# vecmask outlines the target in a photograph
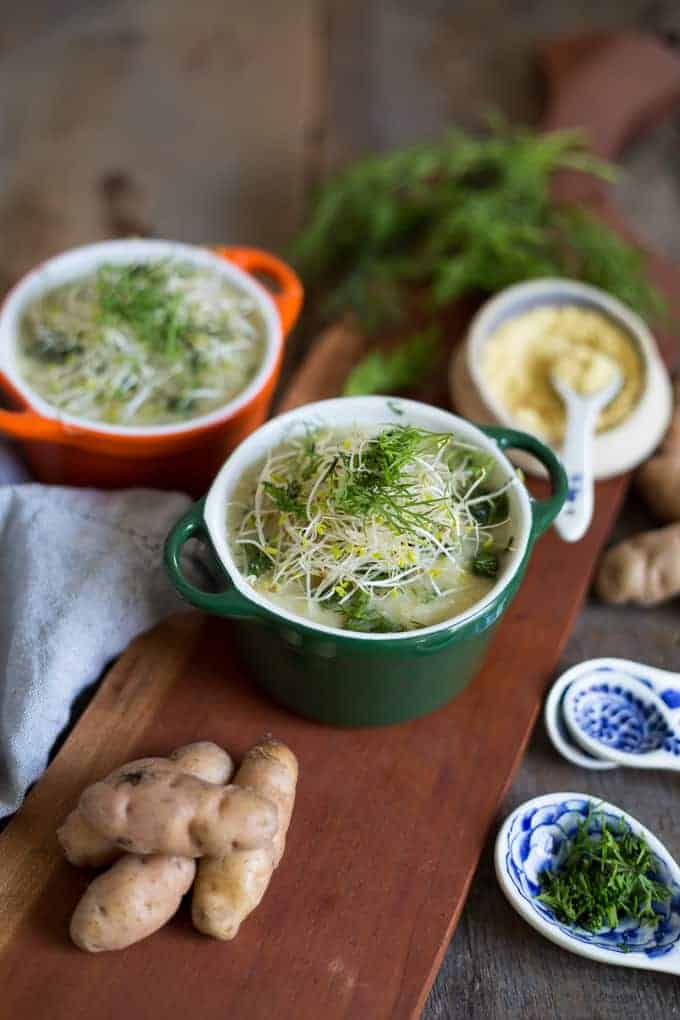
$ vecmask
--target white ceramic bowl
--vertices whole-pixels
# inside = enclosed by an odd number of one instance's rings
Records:
[[[517,423],[489,389],[481,369],[481,356],[484,345],[503,323],[535,308],[548,305],[576,305],[602,313],[632,337],[642,360],[645,378],[642,395],[629,416],[619,425],[597,435],[594,441],[594,472],[596,478],[603,479],[623,473],[635,467],[649,456],[661,440],[668,426],[672,411],[672,386],[652,333],[640,317],[620,301],[603,291],[584,283],[564,278],[548,278],[518,284],[504,290],[483,305],[471,322],[464,342],[452,356],[449,380],[454,407],[467,418],[484,423],[498,423],[510,427],[518,427]],[[521,456],[516,460],[533,473],[543,473],[535,460]]]

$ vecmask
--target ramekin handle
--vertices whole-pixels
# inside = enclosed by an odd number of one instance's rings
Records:
[[[180,562],[182,548],[189,539],[196,538],[204,542],[208,542],[208,534],[203,515],[204,500],[199,500],[187,512],[173,527],[165,542],[163,556],[165,568],[172,584],[183,599],[198,608],[209,613],[227,617],[256,619],[259,615],[255,607],[232,585],[222,592],[216,593],[206,592],[198,588],[185,577]]]
[[[532,435],[518,430],[497,426],[488,426],[482,425],[481,430],[496,441],[501,450],[517,449],[530,453],[540,461],[548,472],[552,491],[547,499],[531,499],[533,520],[532,525],[532,538],[536,538],[545,532],[559,513],[566,499],[568,490],[567,477],[561,462],[552,450]]]
[[[277,289],[270,288],[265,282],[265,286],[277,308],[284,337],[288,335],[298,318],[302,306],[304,293],[301,281],[292,268],[282,260],[272,254],[257,248],[219,246],[212,249],[216,253],[250,274],[261,274],[271,280]]]

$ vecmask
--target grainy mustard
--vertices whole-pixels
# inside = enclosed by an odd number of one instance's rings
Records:
[[[635,342],[627,332],[603,314],[576,305],[566,306],[542,306],[504,322],[483,346],[481,368],[490,390],[519,426],[552,442],[558,442],[563,438],[565,425],[564,404],[550,382],[551,373],[555,367],[578,392],[591,393],[608,383],[615,364],[622,373],[623,383],[616,396],[603,410],[598,421],[598,432],[610,429],[625,419],[631,412],[641,395],[644,379],[643,364]]]

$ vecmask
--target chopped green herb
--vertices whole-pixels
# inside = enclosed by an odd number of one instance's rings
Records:
[[[600,812],[592,811],[579,825],[565,858],[557,870],[542,872],[540,901],[553,910],[557,919],[563,923],[590,931],[613,928],[627,919],[655,929],[660,919],[653,905],[666,902],[671,896],[669,889],[655,878],[655,860],[645,839],[633,833],[622,818],[617,827],[611,827]]]
[[[170,395],[166,400],[165,405],[168,411],[174,413],[191,413],[196,407],[196,399],[186,394]]]
[[[497,577],[499,569],[499,560],[497,554],[490,552],[482,552],[473,559],[471,565],[472,572],[478,576],[493,578]]]
[[[134,328],[138,336],[152,347],[169,355],[175,354],[187,339],[190,323],[183,295],[178,291],[173,292],[169,288],[170,271],[166,262],[147,262],[131,264],[108,264],[101,267],[97,275],[97,283],[102,322],[115,325],[122,322]]]
[[[335,505],[340,512],[361,516],[380,514],[396,531],[411,532],[415,526],[427,527],[433,506],[404,497],[406,493],[402,476],[403,467],[418,453],[435,453],[449,442],[449,434],[437,434],[410,426],[395,426],[384,431],[367,443],[362,454],[361,471],[345,471],[335,493]],[[348,454],[342,451],[332,467],[349,460]]]
[[[32,357],[42,362],[57,364],[65,362],[73,354],[82,353],[83,349],[82,344],[74,337],[61,330],[52,328],[41,322],[31,323],[30,332],[30,339],[27,344],[27,352]]]
[[[470,511],[475,520],[482,525],[488,525],[497,524],[507,519],[509,514],[509,504],[506,492],[495,495],[491,495],[480,497],[478,501],[470,504]]]
[[[357,588],[348,599],[338,606],[339,611],[343,613],[345,629],[360,632],[385,633],[398,631],[403,629],[393,623],[383,614],[377,611],[371,604],[370,595]]]
[[[304,506],[298,499],[301,487],[299,481],[293,479],[284,486],[277,486],[270,482],[264,482],[262,486],[278,510],[289,513],[300,514],[304,512]]]
[[[246,550],[247,574],[258,577],[271,567],[271,560],[267,554],[257,547],[253,545],[247,545]]]

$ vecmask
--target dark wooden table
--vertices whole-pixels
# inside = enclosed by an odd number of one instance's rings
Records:
[[[489,0],[458,4],[440,0],[230,0],[114,2],[103,0],[25,0],[4,6],[0,26],[0,289],[40,258],[66,246],[116,234],[146,232],[193,241],[249,242],[283,250],[300,220],[308,191],[324,173],[358,154],[434,135],[452,121],[475,126],[484,108],[494,104],[513,117],[537,120],[542,93],[531,55],[536,39],[560,33],[635,25],[680,40],[680,12],[676,0],[598,0],[598,4]],[[483,858],[463,916],[425,1010],[423,1020],[493,1020],[511,1017],[604,1020],[619,1012],[634,1017],[680,1016],[680,992],[674,978],[603,967],[568,955],[540,938],[511,913],[493,878],[490,844]],[[527,757],[499,818],[524,799],[552,789],[589,791],[625,806],[654,830],[680,856],[680,824],[675,818],[677,781],[671,774],[632,772],[586,773],[558,759],[539,724]],[[618,185],[620,202],[641,232],[680,260],[680,116],[626,155],[627,173]],[[587,605],[564,657],[564,668],[585,657],[611,655],[645,659],[658,666],[680,670],[680,634],[678,604],[653,613],[592,605]],[[625,531],[644,525],[644,514],[631,502],[620,526]],[[298,333],[289,356],[289,370],[310,339]]]

